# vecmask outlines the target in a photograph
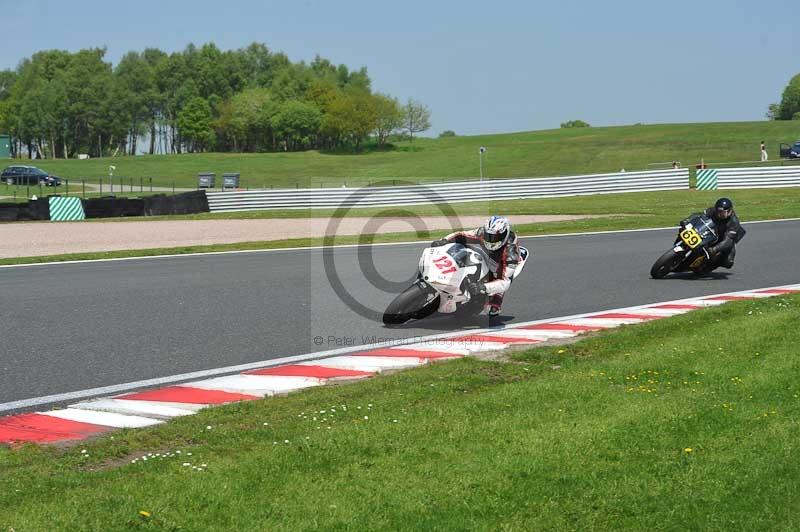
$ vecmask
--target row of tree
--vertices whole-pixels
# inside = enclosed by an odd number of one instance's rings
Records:
[[[410,99],[404,105],[389,95],[373,92],[366,67],[354,71],[318,56],[311,62],[292,63],[285,54],[272,52],[264,44],[254,43],[243,49],[222,51],[213,44],[189,45],[181,52],[169,54],[155,48],[125,54],[115,67],[105,60],[104,48],[87,49],[74,53],[59,50],[41,51],[22,61],[15,70],[0,71],[0,130],[11,133],[13,153],[33,157],[69,158],[83,152],[96,156],[117,154],[198,152],[203,151],[272,151],[360,149],[370,137],[382,147],[392,135],[404,134],[411,137],[430,128],[430,111],[422,104]]]
[[[767,113],[767,118],[774,120],[800,120],[800,74],[793,76],[782,93],[781,102],[770,104]]]

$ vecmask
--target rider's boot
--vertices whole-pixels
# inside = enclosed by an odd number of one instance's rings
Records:
[[[490,317],[495,317],[499,316],[501,310],[503,299],[503,294],[495,294],[487,299],[484,309],[484,313]]]

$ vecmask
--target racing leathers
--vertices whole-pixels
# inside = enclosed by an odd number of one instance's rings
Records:
[[[733,266],[736,253],[735,244],[739,242],[746,232],[740,222],[734,210],[727,219],[720,219],[716,214],[716,209],[712,206],[705,210],[704,214],[713,220],[718,237],[714,245],[709,247],[707,250],[710,257],[715,260],[717,264],[729,269]],[[685,225],[685,219],[680,225]]]
[[[491,315],[496,315],[501,308],[504,296],[511,284],[516,269],[520,261],[520,251],[516,234],[512,231],[505,245],[494,251],[486,249],[482,244],[481,232],[484,228],[480,228],[470,231],[460,231],[452,233],[441,240],[435,241],[432,245],[443,245],[451,243],[457,243],[471,248],[485,257],[490,273],[483,285],[483,291],[487,297],[485,310]]]
[[[743,237],[745,232],[734,210],[726,220],[722,220],[714,216],[715,210],[713,206],[705,210],[705,214],[713,219],[717,230],[718,238],[717,242],[707,250],[712,257],[719,254],[718,263],[726,268],[732,268],[736,253],[735,244]]]

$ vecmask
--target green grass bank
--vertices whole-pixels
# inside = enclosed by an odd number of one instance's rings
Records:
[[[117,167],[114,174],[117,178],[152,178],[155,186],[195,187],[199,172],[216,172],[219,180],[224,172],[239,172],[243,188],[280,187],[359,186],[385,179],[405,179],[415,182],[434,182],[478,177],[478,147],[488,147],[484,162],[485,175],[491,178],[554,176],[647,169],[650,164],[680,161],[683,166],[693,165],[703,159],[708,163],[759,160],[759,142],[766,141],[771,160],[778,159],[778,143],[790,143],[800,137],[800,124],[792,121],[744,122],[643,125],[565,129],[434,139],[418,138],[413,143],[401,142],[392,150],[353,154],[330,154],[313,151],[298,153],[227,154],[221,153],[124,157],[83,160],[41,160],[32,163],[78,184],[81,178],[96,182],[101,178],[107,179],[110,163]]]

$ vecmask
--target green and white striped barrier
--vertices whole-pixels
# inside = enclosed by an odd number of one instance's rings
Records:
[[[85,219],[85,213],[80,198],[74,197],[49,197],[50,221],[73,221]]]
[[[717,190],[717,169],[704,169],[697,172],[697,177],[696,190]]]

